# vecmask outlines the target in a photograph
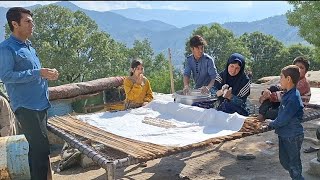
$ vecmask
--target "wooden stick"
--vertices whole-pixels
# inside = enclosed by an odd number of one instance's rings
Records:
[[[175,92],[174,87],[173,71],[173,70],[171,58],[171,53],[170,48],[168,48],[168,52],[169,62],[169,69],[170,73],[171,87],[171,93],[174,93]]]

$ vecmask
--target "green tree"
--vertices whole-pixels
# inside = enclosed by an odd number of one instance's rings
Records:
[[[250,59],[252,62],[252,69],[254,81],[255,80],[265,76],[270,76],[276,74],[278,74],[278,69],[274,68],[279,64],[276,60],[279,58],[276,58],[284,48],[283,44],[272,36],[270,35],[266,35],[259,32],[255,32],[248,34],[249,33],[244,33],[244,34],[240,36],[240,40],[244,43],[249,50],[251,55]]]
[[[320,1],[287,1],[290,2],[288,3],[293,5],[293,9],[288,11],[286,14],[287,18],[288,18],[288,22],[290,25],[299,27],[299,33],[305,40],[314,45],[318,47],[320,47],[320,38],[319,40],[320,34],[319,28],[320,20]]]
[[[297,45],[293,45],[288,48],[289,56],[288,56],[291,60],[291,64],[295,57],[299,56],[303,56],[307,58],[309,60],[310,64],[309,70],[318,70],[320,69],[320,65],[319,60],[318,61],[315,57],[315,48],[311,46],[305,46],[301,44],[295,44]]]
[[[145,39],[141,41],[137,40],[133,43],[133,47],[132,48],[128,50],[128,58],[130,61],[134,58],[139,58],[143,61],[145,69],[145,75],[150,81],[152,89],[155,92],[166,93],[170,93],[170,86],[171,88],[170,80],[169,63],[167,59],[165,58],[164,54],[161,53],[154,56],[154,52],[148,39]],[[129,70],[129,65],[127,67]]]
[[[288,24],[292,25],[293,26],[297,26],[299,29],[299,34],[307,41],[315,46],[314,57],[311,64],[312,68],[316,68],[317,67],[319,68],[320,60],[320,38],[319,40],[320,34],[319,28],[320,20],[320,2],[318,1],[288,1],[289,3],[293,5],[293,9],[288,11],[286,15],[288,19]]]
[[[164,54],[160,53],[154,58],[153,63],[151,74],[149,79],[154,92],[167,93],[171,93],[171,81],[170,76],[169,63],[168,59],[165,58]],[[183,74],[179,70],[175,69],[173,71],[173,78],[175,91],[183,89]]]
[[[128,75],[129,71],[130,62],[128,59],[128,50],[125,45],[117,42],[115,40],[111,39],[109,34],[102,32],[97,32],[93,34],[88,42],[89,44],[90,42],[92,47],[89,52],[90,62],[88,65],[85,73],[87,74],[85,81],[95,79],[101,78],[105,77],[120,76]]]
[[[156,55],[153,61],[153,66],[149,69],[151,69],[150,76],[150,81],[152,88],[154,92],[166,93],[170,93],[171,82],[170,80],[169,61],[165,58],[164,54],[160,53],[161,54]]]
[[[243,54],[247,58],[250,54],[248,50],[243,43],[236,38],[232,32],[220,26],[220,25],[216,23],[209,27],[207,26],[202,26],[193,31],[193,32],[190,37],[186,43],[185,53],[185,57],[192,53],[191,52],[189,44],[189,39],[195,35],[199,35],[203,37],[207,42],[208,45],[205,48],[205,53],[209,54],[211,56],[215,59],[215,63],[218,69],[218,72],[222,71],[225,67],[227,60],[231,54],[236,52]]]
[[[34,21],[36,24],[34,33],[31,39],[34,47],[35,47],[44,67],[56,68],[59,72],[59,79],[56,81],[50,81],[50,86],[59,85],[69,83],[86,81],[99,78],[118,73],[123,72],[124,59],[127,59],[127,51],[124,45],[121,44],[114,41],[107,33],[98,31],[98,27],[96,23],[87,16],[86,16],[84,12],[79,11],[73,12],[65,8],[55,5],[47,5],[34,10]],[[7,36],[11,32],[6,28]]]
[[[89,53],[91,48],[89,44],[90,36],[96,32],[98,28],[94,21],[80,11],[73,12],[65,8],[55,5],[47,5],[34,10],[34,19],[36,26],[33,38],[33,42],[43,63],[44,66],[58,69],[60,75],[58,83],[61,84],[76,82],[80,82],[84,80],[87,66],[92,62]]]
[[[183,81],[183,72],[181,70],[175,69],[173,75],[174,73],[173,77],[174,75],[174,83],[175,91],[180,90],[182,90],[184,86]]]
[[[148,76],[150,74],[151,68],[153,64],[153,59],[154,53],[149,40],[147,39],[145,39],[141,41],[137,40],[135,40],[133,44],[133,48],[129,50],[129,56],[127,57],[134,58],[138,58],[142,59],[145,67],[147,67],[145,71],[145,74]]]
[[[303,56],[307,58],[308,59],[310,63],[310,67],[309,70],[314,70],[318,68],[319,67],[319,63],[316,62],[314,58],[314,48],[309,46],[305,46],[301,44],[295,44],[283,49],[275,58],[275,62],[273,68],[275,73],[273,74],[278,76],[282,68],[288,65],[292,64],[293,60],[297,57],[299,56]]]

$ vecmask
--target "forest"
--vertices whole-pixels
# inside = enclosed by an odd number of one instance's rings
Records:
[[[126,47],[126,45],[111,38],[108,32],[100,31],[97,24],[82,11],[77,11],[73,12],[60,6],[54,5],[47,5],[33,10],[34,15],[33,18],[36,25],[32,39],[30,39],[40,58],[43,67],[56,68],[60,75],[58,80],[50,82],[49,86],[55,86],[64,84],[88,81],[100,78],[116,76],[127,76],[129,72],[130,63],[133,58],[139,58],[143,60],[145,69],[145,76],[150,80],[153,92],[170,93],[170,85],[169,62],[166,54],[160,53],[156,55],[152,48],[151,43],[147,38],[143,40],[136,40],[131,48]],[[294,6],[293,10],[287,12],[288,23],[299,28],[299,33],[310,45],[295,44],[287,46],[270,35],[267,35],[260,32],[245,33],[237,37],[230,31],[217,24],[213,24],[210,26],[201,26],[193,31],[190,37],[197,34],[203,36],[206,40],[208,44],[205,48],[205,52],[215,58],[215,63],[219,72],[224,69],[228,56],[235,52],[241,53],[246,57],[247,65],[247,70],[251,70],[253,75],[253,82],[262,77],[278,75],[282,67],[292,63],[293,59],[297,56],[306,56],[311,63],[310,70],[320,70],[320,34],[318,26],[320,22],[319,12],[320,2],[314,1],[288,1]],[[183,69],[174,69],[174,81],[176,90],[182,89],[183,84],[182,80],[183,74]],[[186,39],[185,46],[185,57],[191,53],[188,39]],[[6,24],[6,39],[10,34],[10,30]]]

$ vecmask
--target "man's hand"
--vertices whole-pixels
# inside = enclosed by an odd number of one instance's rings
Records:
[[[184,86],[183,90],[183,94],[186,95],[190,95],[191,92],[189,91],[191,91],[189,85],[185,85],[187,86]]]
[[[208,86],[202,86],[200,89],[202,94],[209,94],[209,90]]]
[[[265,122],[268,127],[270,123],[274,121],[275,120],[267,119],[263,122]]]
[[[58,71],[55,69],[45,68],[41,68],[40,71],[40,76],[48,80],[57,80],[59,75]]]

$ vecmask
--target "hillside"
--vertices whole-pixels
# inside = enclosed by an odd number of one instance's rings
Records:
[[[194,24],[179,28],[176,27],[179,21],[180,13],[186,13],[185,11],[176,11],[176,16],[170,15],[163,15],[168,18],[172,18],[176,24],[168,24],[158,20],[152,20],[144,21],[131,19],[115,13],[111,11],[102,12],[83,9],[71,3],[71,2],[64,1],[62,2],[54,3],[60,6],[65,7],[73,11],[80,10],[84,12],[97,23],[100,29],[110,34],[115,40],[125,43],[127,47],[131,47],[135,39],[141,40],[147,38],[151,41],[151,45],[156,53],[162,52],[167,56],[167,49],[171,47],[173,64],[177,67],[181,66],[184,59],[184,55],[185,43],[192,31],[202,24]],[[277,39],[288,45],[298,43],[307,44],[298,34],[298,29],[287,24],[287,20],[285,14],[251,22],[231,22],[222,24],[223,27],[232,31],[235,35],[239,36],[245,32],[249,32],[259,31],[263,33],[272,35]],[[4,39],[4,26],[6,22],[5,15],[8,8],[0,7],[0,42]],[[41,5],[37,5],[28,8],[32,9]],[[188,13],[192,13],[197,11],[190,11]],[[211,25],[213,22],[205,25]],[[139,13],[138,8],[136,13]],[[135,9],[131,9],[133,12]]]
[[[291,26],[287,23],[287,19],[285,15],[278,15],[280,16],[275,16],[264,19],[259,21],[249,22],[234,22],[226,23],[222,24],[223,27],[232,31],[235,35],[239,36],[246,32],[249,33],[256,31],[257,31],[274,36],[277,39],[287,45],[294,44],[298,42],[302,43],[303,44],[308,44],[305,40],[298,35],[298,28],[293,27]]]

